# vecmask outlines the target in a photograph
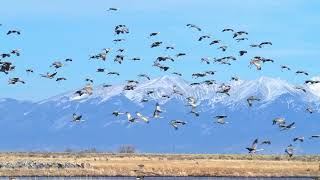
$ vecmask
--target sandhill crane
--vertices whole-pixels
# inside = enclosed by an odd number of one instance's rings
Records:
[[[318,135],[313,135],[309,137],[309,139],[320,138],[320,134]]]
[[[244,31],[237,31],[239,32],[235,32],[233,35],[233,38],[235,38],[242,35],[248,35],[248,33]]]
[[[245,50],[241,50],[240,52],[239,50],[239,55],[242,56],[246,54],[248,52]]]
[[[160,113],[164,112],[162,111],[159,103],[156,103],[156,105],[155,109],[153,113],[153,118],[160,118]]]
[[[166,48],[165,46],[166,50],[171,50],[176,49],[172,46],[166,46]]]
[[[120,73],[118,72],[108,72],[107,75],[113,75],[120,76]]]
[[[140,102],[144,103],[149,101],[149,100],[145,98],[140,101]]]
[[[307,109],[305,110],[311,114],[315,111],[314,110],[313,108],[309,106],[310,107],[305,108]]]
[[[139,84],[139,82],[135,80],[127,80],[126,79],[127,83]]]
[[[177,72],[176,72],[171,73],[179,76],[182,76],[182,74]]]
[[[150,45],[151,48],[158,47],[164,42],[158,41],[154,42]]]
[[[115,26],[114,32],[116,32],[114,33],[118,35],[119,34],[128,34],[129,32],[129,30],[126,25],[121,25],[123,24]]]
[[[301,86],[295,86],[294,88],[298,90],[300,90],[304,92],[305,94],[307,92],[305,88]]]
[[[118,112],[120,111],[116,111],[112,112],[112,115],[116,116],[117,118],[117,116],[125,114],[126,113]]]
[[[226,118],[228,117],[224,115],[220,115],[213,117],[216,119],[215,123],[222,124],[227,124],[230,122],[226,122],[225,119]]]
[[[234,40],[238,41],[236,42],[245,41],[243,40],[248,40],[248,38],[238,38]]]
[[[166,94],[160,96],[163,98],[165,98],[169,99],[171,97],[168,95],[164,95]]]
[[[208,45],[212,45],[217,44],[221,42],[221,40],[215,40],[211,41],[212,42]]]
[[[197,118],[200,114],[200,113],[194,110],[196,109],[192,108],[190,112],[192,114],[194,114]]]
[[[200,73],[194,73],[192,74],[192,78],[196,78],[203,77],[207,76],[207,74],[203,72],[198,72]]]
[[[19,82],[23,84],[25,84],[25,81],[24,81],[19,78],[15,78],[17,77],[13,78],[9,78],[8,83],[9,84],[15,84]]]
[[[64,77],[59,77],[55,80],[58,81],[63,81],[68,80]]]
[[[258,70],[261,70],[261,61],[262,63],[261,59],[257,59],[255,58],[250,61],[250,65],[252,65],[256,66],[257,71]]]
[[[249,96],[247,99],[248,106],[251,107],[252,107],[253,102],[256,101],[260,101],[261,99],[254,96]]]
[[[76,91],[75,94],[79,94],[77,95],[81,96],[84,94],[91,95],[93,94],[93,88],[91,84],[87,84],[85,87],[80,90]]]
[[[54,67],[56,69],[61,68],[63,66],[62,62],[59,61],[55,61],[55,63],[54,61],[50,67]]]
[[[186,26],[190,28],[193,28],[199,31],[201,31],[201,28],[194,24],[187,24]]]
[[[14,70],[15,68],[15,66],[10,62],[4,62],[0,61],[0,72],[2,72],[6,74],[10,73],[9,72]]]
[[[179,53],[175,55],[177,58],[181,57],[182,56],[186,56],[186,53]]]
[[[133,90],[138,86],[134,84],[132,85],[125,85],[123,89],[124,90]]]
[[[260,60],[264,63],[268,62],[272,62],[273,64],[274,60],[273,59],[267,58],[263,58]]]
[[[290,146],[287,146],[286,150],[285,148],[285,153],[290,157],[292,157],[294,153],[294,148],[292,144],[288,145]]]
[[[83,89],[86,93],[86,94],[91,95],[93,94],[93,88],[91,84],[87,84]]]
[[[11,54],[7,53],[2,53],[1,55],[0,53],[0,57],[2,58],[6,58],[9,57],[7,58],[11,57]]]
[[[259,45],[261,44],[251,44],[250,47],[255,48],[256,47],[261,48],[263,47]]]
[[[9,53],[16,55],[16,56],[20,56],[20,50],[19,49],[15,49],[13,50]]]
[[[268,45],[272,45],[272,42],[261,42],[259,45],[261,46]]]
[[[318,80],[307,80],[306,79],[305,84],[311,84],[311,85],[315,84],[320,83],[320,81]]]
[[[133,61],[140,61],[142,59],[139,57],[135,57],[130,59]]]
[[[174,62],[174,59],[172,57],[168,56],[160,56],[158,57],[157,57],[156,61],[160,62],[163,61],[172,60],[170,61]]]
[[[178,95],[183,96],[183,93],[178,90],[177,91],[177,86],[175,85],[173,85],[173,94],[177,94]]]
[[[98,72],[105,72],[105,68],[99,68],[95,71]]]
[[[288,125],[282,124],[279,125],[279,126],[283,132],[284,129],[285,130],[289,130],[295,128],[295,126],[294,128],[295,122],[292,122],[292,123]]]
[[[155,36],[160,34],[160,32],[153,32],[149,34],[150,37]]]
[[[122,38],[117,38],[119,39],[114,39],[113,42],[116,43],[121,42],[126,40]]]
[[[304,137],[296,137],[292,139],[294,140],[292,141],[296,142],[297,141],[304,142]]]
[[[147,75],[145,74],[139,74],[138,77],[142,77],[147,79],[148,80],[152,79]]]
[[[147,123],[149,123],[149,121],[148,117],[147,117],[143,115],[139,112],[136,112],[137,117],[143,121]]]
[[[269,140],[265,140],[260,143],[262,145],[266,144],[267,145],[271,145],[271,141]]]
[[[193,86],[200,85],[200,83],[190,83],[190,86]]]
[[[201,57],[201,62],[203,62],[207,64],[210,64],[210,58],[208,57],[203,57],[202,59]]]
[[[130,122],[134,122],[136,119],[136,117],[132,117],[131,113],[129,112],[124,113],[126,114],[128,122],[129,121]]]
[[[227,31],[231,32],[234,32],[234,30],[230,28],[226,28],[221,31],[223,32],[229,32]]]
[[[210,85],[216,84],[216,81],[214,80],[206,80],[200,83],[203,83],[209,86]]]
[[[223,84],[221,85],[220,86],[218,91],[216,91],[216,93],[220,93],[225,94],[229,96],[230,96],[229,91],[231,90],[231,86]]]
[[[14,34],[20,35],[21,33],[21,31],[17,30],[9,30],[7,33],[7,35]]]
[[[80,122],[85,120],[82,120],[82,115],[78,115],[75,113],[73,113],[72,119],[73,117],[72,122]]]
[[[212,38],[208,35],[202,35],[204,36],[200,36],[198,40],[198,41],[202,41],[203,39],[207,39]]]
[[[233,76],[231,77],[231,81],[239,81],[239,77]]]
[[[257,149],[258,143],[258,139],[255,139],[252,144],[251,147],[249,147],[245,148],[249,151],[249,154],[254,154],[259,151],[262,151],[264,149]]]
[[[45,78],[52,79],[56,76],[57,72],[51,73],[47,72],[46,74],[40,74],[40,76]]]
[[[216,49],[221,49],[224,53],[227,49],[229,47],[225,45],[224,46],[220,46],[219,48]]]
[[[120,64],[122,64],[122,63],[124,60],[124,56],[122,55],[116,55],[114,59],[114,62],[116,62]]]
[[[116,51],[121,53],[125,51],[125,49],[121,48]]]
[[[120,8],[116,8],[112,7],[107,10],[108,11],[118,11],[119,9]]]
[[[281,70],[284,70],[285,69],[289,71],[291,70],[288,66],[284,65],[279,66],[281,67]]]
[[[280,125],[278,126],[283,125],[287,122],[286,121],[285,118],[280,117],[278,118],[273,119],[273,123],[271,124],[276,125]]]
[[[294,72],[297,74],[303,74],[307,76],[309,75],[307,72],[299,70],[299,71]]]
[[[26,69],[26,72],[29,73],[33,73],[35,71],[32,69]]]
[[[103,84],[103,87],[106,88],[113,86],[110,84]]]
[[[178,130],[179,126],[179,125],[183,125],[187,124],[187,122],[180,120],[172,120],[171,119],[170,124],[175,130]]]
[[[166,66],[157,62],[154,62],[153,66],[157,67],[161,70],[166,71],[171,67],[167,66]]]
[[[87,82],[93,83],[93,79],[87,78],[84,80]]]

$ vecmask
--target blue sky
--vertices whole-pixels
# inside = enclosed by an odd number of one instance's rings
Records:
[[[297,76],[292,72],[281,72],[279,67],[282,63],[289,66],[294,70],[307,70],[310,74],[310,78],[318,75],[320,49],[318,32],[320,32],[320,1],[312,0],[307,1],[297,0],[268,1],[264,0],[227,0],[223,1],[205,0],[190,1],[186,0],[164,0],[160,1],[140,0],[133,1],[117,0],[93,0],[87,1],[77,0],[31,0],[27,1],[11,0],[3,0],[0,15],[0,23],[4,25],[0,26],[0,52],[7,52],[16,48],[21,49],[21,57],[9,59],[17,65],[17,70],[8,75],[0,74],[1,93],[0,97],[34,100],[38,100],[82,87],[85,83],[84,78],[89,77],[94,79],[96,85],[104,83],[111,84],[118,84],[127,79],[137,79],[136,74],[145,73],[153,77],[169,74],[173,71],[181,72],[187,80],[191,81],[191,73],[206,70],[216,70],[217,74],[212,78],[222,81],[229,80],[232,75],[236,75],[243,79],[254,79],[261,76],[279,77],[294,83],[302,83],[305,78],[301,76]],[[142,58],[141,62],[127,61],[121,65],[114,63],[113,58],[116,53],[112,52],[106,62],[88,60],[89,55],[99,53],[101,49],[110,47],[114,49],[123,48],[127,49],[126,58],[138,56]],[[167,63],[171,68],[170,73],[164,73],[150,66],[158,55],[173,55],[179,52],[184,52],[188,55],[174,63]],[[240,58],[230,66],[216,64],[212,65],[206,65],[200,62],[200,57],[220,57],[228,55],[237,55],[237,50],[247,49],[249,53],[245,56]],[[39,74],[54,70],[48,66],[55,60],[62,60],[66,58],[73,58],[73,62],[58,70],[58,74],[67,78],[67,81],[58,83],[53,80],[40,78]],[[216,39],[221,39],[225,45],[230,45],[230,50],[223,54],[214,47],[207,46],[211,41],[197,42],[199,36],[209,34]],[[253,68],[248,68],[250,58],[257,55],[274,59],[275,64],[265,64],[262,71],[257,71]],[[249,41],[239,43],[233,42],[231,33],[221,33],[222,29],[226,27],[249,32]],[[114,44],[112,40],[116,38],[113,32],[114,26],[120,24],[128,25],[131,34],[119,37],[127,38],[125,43]],[[151,42],[158,40],[163,41],[165,45],[174,45],[177,49],[171,52],[161,48],[149,49]],[[101,67],[113,71],[120,71],[121,77],[115,77],[95,73],[96,69]],[[7,86],[8,77],[20,77],[26,81],[25,85]],[[261,49],[252,49],[248,45],[262,41],[272,41],[274,45]],[[5,33],[10,29],[18,29],[22,31],[22,36],[6,36]],[[184,26],[189,23],[197,24],[204,30],[200,33]],[[147,37],[149,33],[161,31],[160,36],[149,39]],[[107,12],[108,7],[119,7],[119,12]],[[24,69],[31,68],[35,70],[35,74],[26,74]]]

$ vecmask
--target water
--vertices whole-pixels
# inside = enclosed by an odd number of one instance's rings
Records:
[[[259,177],[249,177],[251,178],[243,177],[145,177],[144,180],[314,180],[314,178],[287,177],[277,178],[271,178],[265,177],[267,178]],[[14,179],[17,180],[134,180],[137,178],[133,177],[18,177]],[[7,177],[0,177],[0,180],[9,180],[9,178]]]

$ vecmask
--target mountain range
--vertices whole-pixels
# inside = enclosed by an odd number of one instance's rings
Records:
[[[76,95],[75,90],[36,102],[19,100],[7,98],[0,99],[0,125],[2,131],[0,135],[2,142],[0,146],[0,151],[63,151],[67,149],[81,150],[91,148],[95,148],[102,151],[115,151],[120,145],[131,144],[140,152],[165,153],[247,153],[246,147],[250,146],[253,140],[257,137],[260,141],[270,140],[272,145],[258,145],[265,150],[259,153],[268,154],[283,154],[286,147],[290,144],[295,145],[295,152],[299,154],[315,154],[320,153],[320,139],[308,139],[312,135],[320,134],[319,106],[320,86],[316,85],[304,86],[305,92],[284,80],[264,77],[254,80],[246,80],[230,81],[230,96],[223,94],[215,93],[219,88],[219,84],[208,85],[204,84],[193,86],[188,82],[179,77],[171,76],[165,76],[149,80],[141,81],[134,90],[123,91],[124,84],[114,85],[110,87],[96,86],[92,95]],[[124,114],[117,117],[111,114],[115,111],[128,112],[134,115],[137,111],[150,118],[150,123],[139,121],[130,124]],[[272,120],[279,117],[284,117],[288,123],[295,122],[295,128],[285,131],[280,131],[279,127],[272,125]],[[197,101],[197,111],[201,114],[197,117],[190,113],[191,108],[187,106],[186,97],[194,96]],[[176,130],[170,126],[169,122],[174,119],[184,120],[188,123]],[[159,119],[153,119],[152,114],[158,102],[164,112]],[[228,124],[221,125],[214,123],[216,115],[226,115]],[[260,101],[254,103],[252,107],[248,106],[246,99],[252,95],[259,97]],[[71,122],[73,113],[81,114],[84,121],[77,123]],[[292,142],[293,137],[304,136],[305,142]],[[173,94],[173,86],[184,95]],[[311,106],[315,112],[309,113],[305,110]],[[151,94],[146,93],[151,90],[155,92]],[[148,99],[148,102],[142,102],[142,99]],[[161,97],[168,94],[170,98]]]

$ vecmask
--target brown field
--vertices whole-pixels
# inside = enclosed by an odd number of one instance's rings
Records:
[[[257,155],[252,157],[248,155],[216,155],[194,154],[190,155],[184,154],[175,155],[163,154],[116,154],[94,153],[0,153],[0,163],[8,162],[13,163],[18,161],[49,162],[56,162],[63,163],[67,162],[80,164],[85,163],[85,168],[67,168],[63,169],[53,168],[43,169],[13,168],[0,168],[0,176],[137,176],[141,175],[150,176],[245,176],[249,177],[252,176],[279,177],[288,176],[311,177],[320,177],[320,156],[296,156],[290,159],[285,156]],[[139,164],[144,164],[143,168],[138,167]]]

